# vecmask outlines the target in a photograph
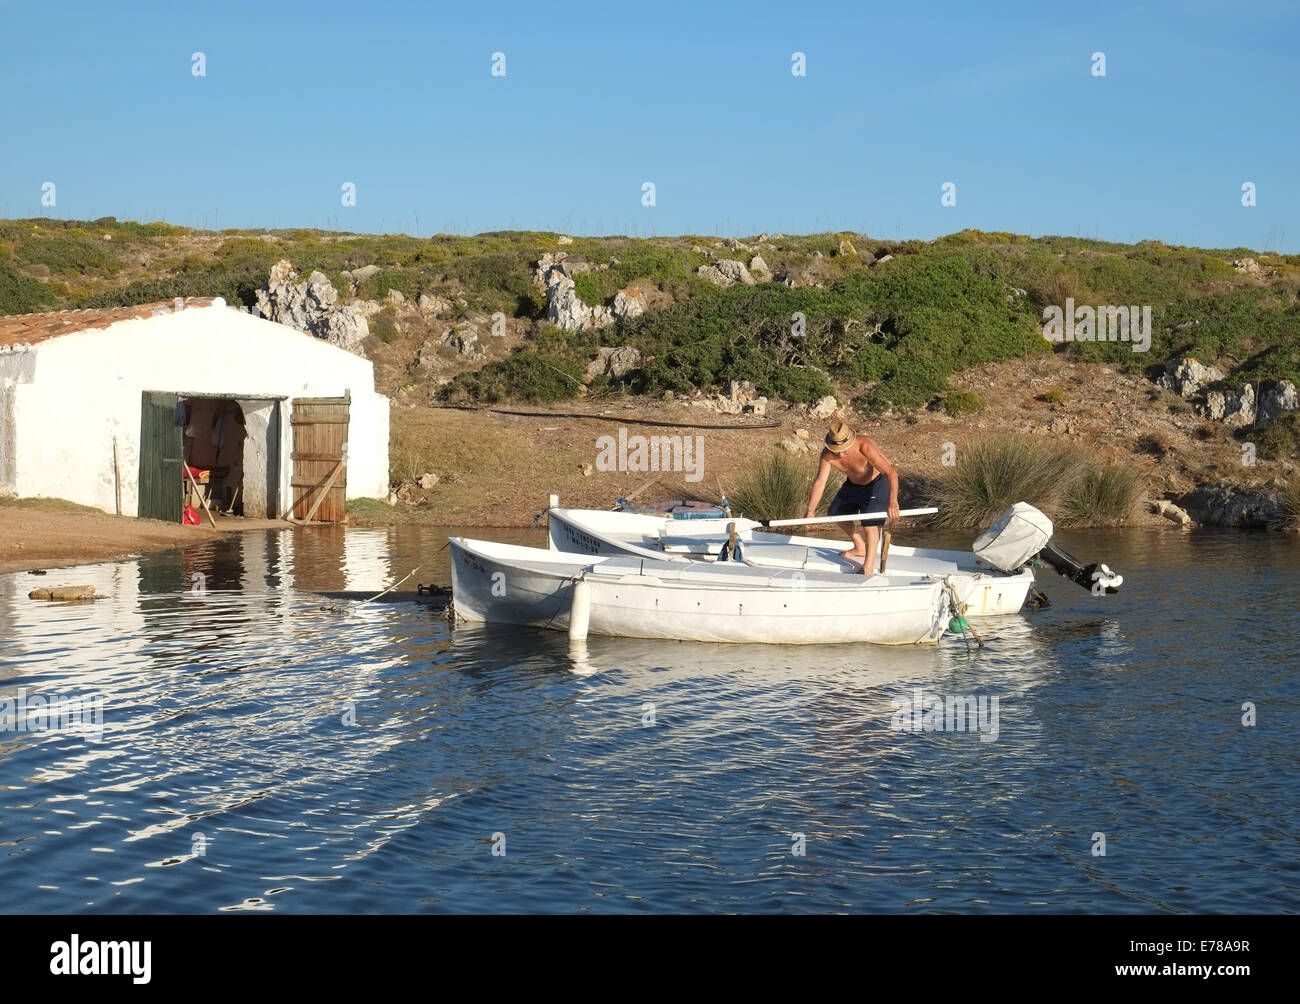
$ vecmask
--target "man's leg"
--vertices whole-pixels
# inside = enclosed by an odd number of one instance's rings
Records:
[[[875,526],[862,527],[862,533],[865,538],[865,558],[862,568],[862,574],[873,575],[876,571],[876,560],[879,537],[879,528]]]
[[[855,520],[839,524],[853,543],[853,547],[840,553],[840,557],[863,557],[866,553],[866,547],[861,528]]]

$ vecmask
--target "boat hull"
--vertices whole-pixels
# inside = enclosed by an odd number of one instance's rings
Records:
[[[535,626],[568,631],[575,583],[585,581],[590,596],[589,633],[625,637],[733,643],[810,644],[859,643],[898,645],[933,644],[942,635],[949,612],[943,582],[937,579],[908,582],[882,577],[847,579],[798,571],[684,562],[677,563],[629,558],[598,558],[452,538],[451,549],[454,608],[459,617],[470,620]]]

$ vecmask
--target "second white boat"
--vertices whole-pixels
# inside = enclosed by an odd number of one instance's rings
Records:
[[[466,620],[531,625],[566,631],[577,637],[593,634],[692,641],[793,644],[870,643],[895,645],[936,643],[951,615],[950,593],[942,577],[867,576],[750,566],[742,563],[675,562],[628,555],[592,556],[451,537],[450,543],[454,611]]]

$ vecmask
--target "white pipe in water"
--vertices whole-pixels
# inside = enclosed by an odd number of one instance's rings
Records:
[[[574,641],[586,640],[589,627],[591,606],[590,585],[583,579],[579,579],[575,584],[572,593],[571,606],[569,622],[569,640]]]

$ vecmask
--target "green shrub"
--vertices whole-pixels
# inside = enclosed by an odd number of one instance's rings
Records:
[[[1292,476],[1279,494],[1279,503],[1282,513],[1280,528],[1292,530],[1300,529],[1300,476]]]
[[[1066,487],[1056,517],[1057,525],[1078,527],[1122,525],[1131,521],[1144,493],[1145,483],[1139,470],[1116,462],[1104,462],[1088,457],[1081,465]]]
[[[942,405],[945,412],[949,417],[958,418],[983,411],[986,406],[986,400],[976,392],[959,390],[951,392],[943,398]]]
[[[735,515],[757,520],[770,519],[797,518],[803,515],[808,500],[812,479],[808,469],[797,464],[788,453],[778,450],[753,469],[729,494],[732,511]]]
[[[42,283],[24,275],[11,266],[8,262],[0,261],[0,314],[18,314],[34,312],[53,303],[51,291]]]
[[[16,250],[17,259],[27,265],[45,265],[56,275],[80,275],[91,269],[97,269],[107,274],[114,274],[122,267],[111,243],[81,230],[67,230],[48,234],[26,234]]]
[[[1288,413],[1280,416],[1264,428],[1246,433],[1250,440],[1255,443],[1259,452],[1269,459],[1296,458],[1300,453],[1300,413]]]
[[[575,293],[589,306],[602,306],[605,302],[600,281],[597,273],[589,272],[579,273],[573,277]]]
[[[396,323],[396,312],[394,307],[390,305],[385,307],[370,318],[369,325],[369,332],[385,344],[392,343],[398,336],[398,331]]]
[[[1070,398],[1070,394],[1062,388],[1054,388],[1039,396],[1039,400],[1052,405],[1065,404],[1069,402]]]
[[[255,292],[266,280],[266,273],[259,271],[232,272],[214,268],[178,276],[140,280],[121,287],[79,299],[75,305],[80,308],[127,306],[171,300],[177,297],[204,296],[220,296],[233,306],[253,306],[256,302]]]
[[[581,385],[582,368],[576,361],[559,356],[545,356],[535,351],[523,350],[503,359],[489,363],[476,371],[460,374],[439,390],[440,399],[451,402],[471,400],[483,403],[494,403],[511,400],[522,400],[534,403],[546,403],[570,398],[576,395]]]
[[[1007,435],[980,440],[958,452],[956,468],[929,487],[926,493],[930,504],[940,508],[935,521],[942,526],[984,528],[1014,503],[1023,501],[1035,506],[1063,526],[1112,525],[1129,520],[1145,489],[1140,472],[1109,462],[1102,462],[1079,447]]]

